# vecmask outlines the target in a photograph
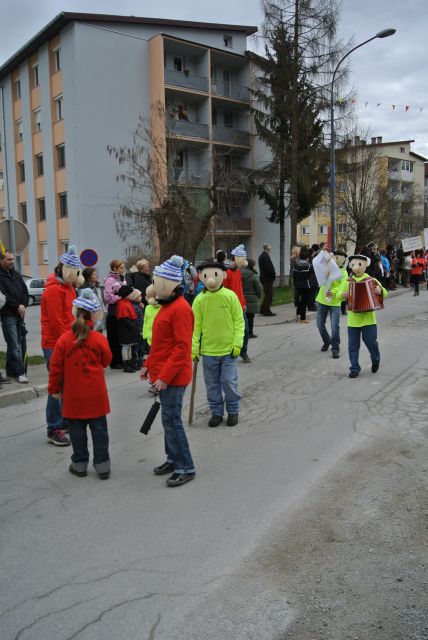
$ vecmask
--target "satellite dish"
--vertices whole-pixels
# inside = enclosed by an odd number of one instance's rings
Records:
[[[30,236],[27,227],[21,221],[13,219],[13,220],[4,219],[0,223],[0,241],[7,250],[12,250],[11,243],[11,230],[10,225],[13,225],[15,240],[15,254],[18,255],[22,254],[28,246],[30,240]]]

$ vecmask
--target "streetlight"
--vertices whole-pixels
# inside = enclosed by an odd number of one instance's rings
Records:
[[[342,63],[352,52],[377,38],[385,38],[394,35],[397,29],[389,28],[379,32],[374,36],[352,48],[338,63],[334,70],[332,78],[330,96],[330,116],[331,132],[330,155],[330,208],[331,230],[331,250],[334,251],[335,247],[335,143],[334,120],[334,84],[337,71]]]

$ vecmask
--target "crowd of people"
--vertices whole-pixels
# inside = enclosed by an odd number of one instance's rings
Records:
[[[47,280],[41,303],[41,343],[49,375],[46,415],[48,441],[57,446],[72,446],[70,472],[79,477],[86,477],[89,460],[86,430],[90,427],[94,449],[94,467],[100,478],[107,479],[111,473],[108,446],[107,415],[110,410],[103,369],[109,366],[127,373],[140,372],[141,380],[149,380],[149,390],[159,398],[165,437],[166,461],[153,470],[156,475],[172,474],[167,481],[168,486],[178,486],[195,478],[195,469],[181,417],[184,392],[192,377],[192,361],[202,360],[207,399],[211,413],[208,426],[219,427],[227,413],[226,425],[233,427],[238,423],[240,406],[237,360],[252,363],[248,351],[249,340],[258,337],[254,332],[254,315],[274,316],[271,307],[276,274],[270,255],[271,247],[267,243],[258,259],[259,277],[254,260],[248,259],[244,245],[235,246],[230,257],[222,250],[196,266],[179,256],[173,256],[152,271],[148,260],[141,259],[127,273],[124,260],[111,260],[109,272],[101,288],[95,267],[83,268],[74,246],[70,247]],[[426,253],[421,251],[407,255],[390,247],[380,251],[371,245],[350,257],[345,270],[346,253],[341,250],[330,253],[325,246],[293,248],[291,263],[297,313],[301,323],[307,324],[306,310],[317,310],[317,325],[322,341],[321,352],[331,349],[333,359],[340,356],[340,314],[347,314],[350,379],[360,374],[358,358],[361,337],[370,352],[373,374],[379,369],[380,355],[377,339],[375,310],[359,314],[346,309],[350,281],[360,282],[373,277],[376,294],[386,298],[388,289],[412,283],[416,296],[427,271]],[[0,385],[13,378],[24,384],[29,381],[26,374],[25,311],[28,304],[28,293],[24,280],[14,267],[14,255],[7,250],[0,258],[0,302],[3,333],[7,344],[6,377],[0,376]],[[339,274],[334,282],[319,287],[315,271],[317,256],[336,262]],[[329,316],[331,323],[331,332],[325,327]]]

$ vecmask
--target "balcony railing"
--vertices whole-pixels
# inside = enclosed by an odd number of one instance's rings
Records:
[[[169,182],[174,185],[181,186],[199,186],[206,187],[210,186],[211,178],[210,172],[205,170],[196,172],[189,171],[184,168],[175,167],[169,170]]]
[[[213,79],[211,82],[211,87],[212,93],[220,96],[227,97],[242,101],[249,101],[249,92],[248,88],[243,86],[234,84],[230,82],[218,81]]]
[[[207,77],[196,75],[183,71],[177,71],[172,69],[164,68],[164,74],[165,84],[172,85],[194,90],[208,92],[208,81]]]
[[[168,134],[174,136],[174,135],[205,139],[209,139],[209,132],[208,125],[189,121],[185,120],[179,120],[169,119],[168,126]]]
[[[250,146],[250,133],[246,131],[240,131],[233,128],[223,127],[217,126],[213,126],[213,139],[219,141],[226,142],[239,145]]]
[[[232,216],[220,216],[217,220],[215,224],[215,229],[216,233],[230,233],[247,234],[251,234],[252,230],[252,219],[248,218]]]

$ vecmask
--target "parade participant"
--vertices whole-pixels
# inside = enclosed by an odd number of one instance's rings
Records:
[[[414,296],[419,296],[419,285],[422,278],[423,273],[425,266],[425,261],[423,257],[423,251],[418,249],[412,257],[411,270],[411,283],[414,288]]]
[[[69,330],[74,320],[72,312],[73,301],[76,297],[76,291],[84,281],[81,271],[82,267],[75,246],[70,246],[67,252],[62,255],[58,264],[53,273],[48,277],[41,301],[41,344],[48,371],[50,367],[50,360],[56,344],[61,335]],[[57,446],[67,446],[71,443],[64,434],[64,428],[68,428],[63,419],[61,402],[58,398],[54,398],[49,394],[47,400],[46,413],[48,442]]]
[[[216,427],[223,421],[224,405],[228,414],[227,426],[235,426],[238,422],[240,396],[238,392],[238,381],[237,358],[240,353],[244,337],[244,321],[240,301],[234,292],[222,286],[226,277],[224,264],[213,262],[205,262],[198,266],[201,280],[206,288],[194,301],[193,308],[195,319],[192,346],[192,359],[198,359],[202,354],[203,369],[208,401],[212,415],[208,423],[209,427]]]
[[[116,314],[118,329],[118,338],[122,351],[123,371],[126,373],[134,373],[140,368],[136,361],[132,361],[132,347],[139,343],[141,331],[139,319],[133,303],[141,304],[141,292],[130,285],[124,284],[116,290],[112,289],[120,298],[117,303]]]
[[[377,332],[376,313],[374,310],[358,312],[349,309],[347,318],[348,332],[348,349],[351,366],[349,376],[351,378],[356,378],[359,374],[361,370],[359,363],[359,354],[361,338],[369,351],[372,363],[371,370],[374,374],[378,371],[380,362],[380,355],[377,337]],[[348,281],[348,290],[342,293],[343,298],[349,298],[349,284],[352,280],[359,283],[371,277],[365,272],[366,268],[370,266],[370,258],[363,255],[354,255],[349,258],[349,265],[352,271],[352,274]],[[373,278],[376,284],[375,292],[379,295],[382,294],[385,299],[388,293],[381,285],[377,279]]]
[[[50,361],[49,386],[49,394],[58,401],[62,398],[63,413],[67,421],[73,451],[69,472],[79,477],[86,477],[89,460],[89,453],[87,445],[87,425],[90,429],[93,443],[94,457],[93,461],[95,470],[101,479],[107,479],[110,474],[109,442],[106,416],[110,411],[108,396],[103,370],[110,364],[111,354],[106,337],[93,329],[96,322],[104,316],[99,300],[92,290],[88,288],[82,291],[79,298],[73,300],[73,313],[75,320],[72,325],[58,340]]]
[[[331,283],[328,290],[326,292],[326,285],[322,285],[319,290],[316,300],[317,306],[317,327],[323,341],[321,351],[327,352],[331,344],[332,350],[332,356],[335,360],[340,357],[340,321],[342,297],[342,292],[347,289],[347,284],[348,274],[344,266],[347,257],[345,251],[338,250],[333,252],[333,258],[329,252],[325,251],[327,258],[334,260],[339,268],[342,275],[342,278]],[[330,316],[331,330],[331,337],[326,328],[326,322],[328,315]]]
[[[92,267],[87,267],[82,270],[82,275],[84,279],[83,285],[79,288],[78,292],[79,296],[82,290],[89,288],[93,291],[100,301],[100,305],[103,310],[103,317],[98,320],[94,328],[98,331],[103,332],[105,325],[105,318],[103,301],[101,293],[99,287],[98,274],[96,269]]]
[[[125,263],[119,259],[111,260],[110,267],[110,271],[104,282],[104,302],[106,306],[107,313],[106,320],[107,337],[112,355],[112,360],[110,366],[113,369],[122,369],[123,365],[121,351],[121,347],[118,340],[118,329],[116,313],[117,303],[120,298],[117,294],[118,285],[126,284],[125,279]]]
[[[143,323],[142,338],[146,342],[149,353],[152,342],[152,336],[153,324],[155,319],[161,308],[161,306],[155,297],[155,292],[154,287],[155,286],[151,285],[146,288],[146,299],[147,305],[145,309],[144,319]]]
[[[167,486],[173,487],[182,485],[195,478],[195,470],[181,416],[184,392],[192,377],[192,350],[193,316],[192,309],[184,298],[181,286],[182,277],[181,268],[184,262],[182,257],[174,255],[154,270],[154,283],[155,296],[161,306],[153,324],[153,329],[151,351],[140,373],[142,379],[150,378],[160,397],[162,423],[165,434],[165,444],[166,462],[154,469],[155,476],[173,473],[167,481]]]
[[[246,253],[244,246],[242,244],[232,249],[230,263],[226,273],[227,275],[224,284],[225,287],[232,290],[237,296],[241,304],[243,313],[243,317],[245,325],[245,330],[244,339],[240,355],[242,359],[245,363],[250,363],[251,361],[248,355],[247,350],[249,334],[248,321],[246,314],[246,301],[243,293],[241,267],[247,266]]]

